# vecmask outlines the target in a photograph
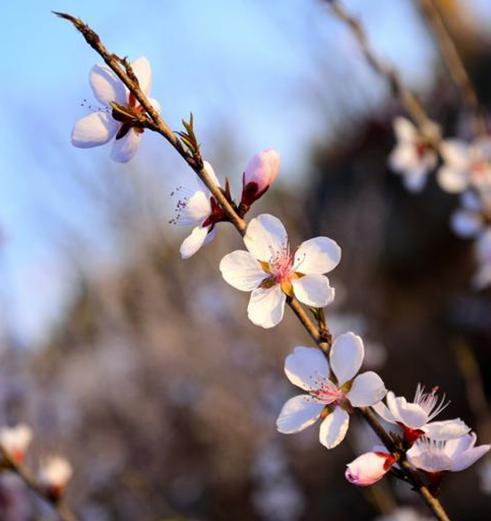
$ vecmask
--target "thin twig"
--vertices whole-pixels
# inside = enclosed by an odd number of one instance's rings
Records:
[[[131,69],[126,63],[126,70],[121,69],[121,60],[107,51],[97,34],[79,19],[67,14],[54,13],[71,22],[84,37],[91,47],[103,58],[105,62],[123,82],[147,112],[151,119],[151,124],[146,127],[161,134],[176,150],[201,179],[220,204],[231,222],[241,235],[245,234],[247,224],[239,215],[221,191],[209,177],[202,166],[203,162],[190,156],[176,136],[152,106],[149,101],[139,87],[137,82],[132,80],[126,72]],[[424,485],[416,472],[411,467],[390,436],[376,418],[375,413],[369,408],[358,409],[362,415],[390,452],[400,453],[400,464],[408,480],[421,495],[437,519],[441,521],[450,521],[439,501],[434,497]],[[288,304],[319,348],[325,353],[330,349],[330,332],[327,340],[318,326],[310,318],[296,298],[287,298]],[[393,87],[405,98],[406,102],[419,117],[418,121],[423,125],[427,125],[429,121],[416,98],[408,91],[404,89],[395,72],[389,69],[389,73],[393,78]],[[360,25],[348,17],[347,19],[359,35],[360,39],[366,43],[366,39]],[[387,70],[374,59],[373,66]],[[328,2],[336,9],[340,9],[337,2]],[[367,59],[372,59],[371,53],[367,53]],[[341,8],[340,13],[345,13]]]
[[[32,472],[24,465],[15,462],[4,449],[0,444],[0,458],[7,469],[17,474],[28,487],[39,497],[51,505],[58,514],[60,519],[63,521],[78,521],[77,517],[64,503],[61,496],[51,494],[49,490],[40,483],[38,481]]]
[[[454,41],[451,36],[444,20],[434,0],[417,0],[420,9],[435,38],[447,68],[455,84],[460,91],[462,95],[464,102],[473,114],[473,124],[476,135],[486,134],[487,125],[475,89],[464,65]]]

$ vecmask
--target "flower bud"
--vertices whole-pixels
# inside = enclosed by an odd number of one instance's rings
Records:
[[[14,463],[19,464],[23,462],[27,449],[32,439],[32,431],[26,424],[20,424],[14,427],[5,427],[0,430],[0,444],[9,457]]]
[[[363,454],[348,464],[345,474],[346,479],[353,484],[360,486],[366,486],[374,484],[378,481],[388,472],[395,461],[394,455],[384,452],[368,452]]]
[[[243,188],[241,200],[241,205],[247,209],[267,191],[278,175],[280,164],[280,155],[273,149],[266,149],[255,155],[249,162],[243,174]]]
[[[66,486],[72,475],[72,466],[66,459],[60,456],[51,456],[42,463],[39,474],[39,479],[52,498],[59,499],[63,493]]]

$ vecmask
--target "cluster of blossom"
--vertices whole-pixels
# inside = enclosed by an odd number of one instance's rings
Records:
[[[53,501],[58,501],[62,496],[65,490],[66,486],[72,475],[72,468],[70,464],[64,457],[57,455],[52,455],[41,460],[36,480],[39,491],[48,498]],[[3,458],[2,467],[7,470],[18,472],[20,466],[24,464],[26,454],[33,437],[32,431],[26,424],[19,424],[13,427],[4,427],[0,429],[0,446],[4,456]]]
[[[389,158],[389,166],[396,172],[402,175],[405,187],[410,191],[417,192],[424,188],[429,173],[437,167],[436,179],[442,190],[454,194],[460,194],[460,205],[451,218],[452,229],[459,237],[475,239],[475,254],[478,267],[473,279],[474,288],[481,289],[491,285],[491,136],[480,136],[469,143],[456,139],[442,139],[439,126],[431,122],[424,128],[418,128],[405,118],[399,117],[394,120],[394,127],[397,143]]]
[[[349,427],[350,417],[356,410],[371,407],[385,421],[393,425],[394,451],[380,446],[358,457],[347,466],[346,477],[352,483],[363,486],[373,484],[391,470],[396,475],[402,459],[427,476],[431,484],[437,483],[445,472],[464,470],[490,450],[490,445],[475,446],[476,436],[461,419],[432,421],[446,406],[445,399],[439,400],[436,388],[427,393],[419,384],[413,403],[387,390],[380,376],[371,370],[359,374],[365,356],[364,341],[351,331],[336,336],[327,354],[315,347],[297,346],[286,358],[284,368],[287,379],[305,392],[285,402],[277,420],[277,429],[283,433],[300,432],[320,419],[319,440],[329,450],[343,442]],[[277,216],[262,214],[249,222],[243,237],[246,250],[236,250],[224,256],[219,267],[225,281],[238,290],[251,293],[247,311],[249,319],[257,326],[270,329],[282,321],[286,302],[296,299],[316,313],[334,301],[335,291],[326,275],[337,266],[341,258],[341,249],[335,241],[326,237],[316,237],[303,242],[296,248],[291,247],[286,229]],[[90,82],[96,98],[113,112],[102,110],[83,118],[75,126],[72,136],[73,145],[85,147],[103,144],[115,137],[112,158],[118,161],[128,161],[133,155],[144,128],[130,126],[142,109],[133,96],[107,66],[96,66],[91,71]],[[218,223],[228,220],[226,213],[206,185],[199,180],[194,188],[179,188],[174,223],[194,227],[182,244],[179,252],[183,258],[189,258],[213,238]],[[438,164],[438,158],[432,144],[440,129],[430,124],[423,134],[407,120],[400,118],[394,123],[399,142],[390,159],[392,167],[403,173],[407,187],[413,190],[422,189],[428,172]],[[467,145],[448,141],[440,147],[444,162],[437,178],[444,189],[454,192],[468,190],[463,196],[467,201],[471,191],[484,191],[489,178],[488,151],[484,143]],[[232,200],[228,186],[222,188],[210,164],[204,162],[204,170],[241,217],[267,191],[278,175],[281,158],[275,150],[267,149],[253,156],[242,175],[242,191],[239,205]],[[144,94],[150,90],[151,70],[146,58],[139,58],[132,66]],[[465,228],[461,221],[471,222],[470,207],[466,207],[467,214],[456,215],[457,227]]]

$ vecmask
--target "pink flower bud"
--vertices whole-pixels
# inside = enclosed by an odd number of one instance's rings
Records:
[[[261,197],[265,193],[276,178],[279,172],[280,162],[280,155],[273,149],[266,149],[255,155],[249,162],[243,175],[243,188],[241,200],[241,204],[248,209],[252,203]]]
[[[345,476],[348,481],[359,486],[366,486],[374,484],[378,481],[388,472],[395,461],[394,455],[384,452],[366,452],[347,465]]]

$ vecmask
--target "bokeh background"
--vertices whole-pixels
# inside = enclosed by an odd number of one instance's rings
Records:
[[[368,366],[379,371],[390,388],[411,398],[417,382],[440,386],[452,401],[446,417],[460,416],[475,428],[482,442],[490,442],[491,293],[470,291],[469,283],[474,267],[472,244],[452,236],[447,223],[458,198],[440,192],[432,178],[422,194],[409,195],[385,164],[394,141],[390,122],[402,109],[362,59],[351,35],[318,0],[189,0],[21,1],[2,4],[0,108],[0,230],[0,424],[30,423],[36,433],[30,463],[49,452],[66,454],[76,469],[67,499],[84,521],[220,521],[419,520],[428,516],[415,493],[389,479],[365,491],[351,486],[343,478],[345,463],[372,445],[372,434],[355,422],[344,445],[330,453],[318,444],[316,428],[288,437],[276,432],[274,422],[284,400],[295,392],[282,373],[283,358],[295,345],[309,342],[291,315],[274,330],[260,330],[246,320],[246,297],[225,284],[217,270],[220,257],[241,245],[233,230],[223,224],[216,242],[185,263],[179,259],[178,246],[187,231],[168,224],[174,207],[170,192],[191,178],[189,170],[164,141],[147,133],[137,158],[124,166],[111,162],[107,147],[86,151],[72,148],[69,138],[73,121],[86,114],[92,99],[86,75],[97,58],[68,24],[54,17],[49,10],[63,10],[81,17],[100,33],[110,50],[133,58],[146,54],[154,68],[153,92],[173,129],[192,111],[203,152],[223,181],[227,175],[237,193],[247,159],[262,148],[274,147],[282,154],[282,169],[277,184],[253,210],[273,212],[287,223],[294,243],[319,233],[336,239],[343,248],[343,261],[331,278],[337,289],[337,301],[328,311],[328,322],[335,332],[350,329],[365,336]],[[462,99],[451,83],[423,19],[411,0],[345,0],[345,5],[363,20],[377,53],[398,67],[405,82],[420,94],[431,116],[443,125],[448,136],[461,129]],[[491,104],[491,6],[487,0],[440,0],[440,4],[484,105]],[[491,515],[491,461],[489,457],[468,471],[448,477],[441,497],[454,519],[482,521]],[[34,499],[13,476],[4,475],[0,482],[0,520],[10,521],[57,518]]]

